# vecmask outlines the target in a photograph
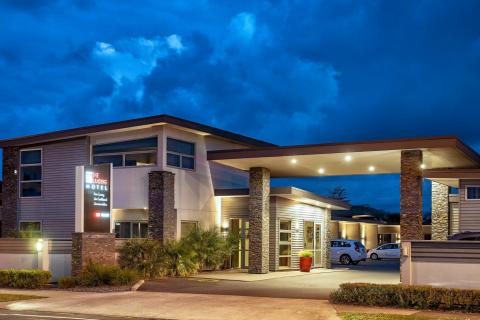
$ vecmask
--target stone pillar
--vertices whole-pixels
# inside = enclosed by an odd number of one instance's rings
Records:
[[[261,274],[268,273],[269,267],[269,212],[270,190],[270,171],[265,168],[254,167],[250,169],[249,184],[249,241],[249,273]],[[271,248],[277,251],[278,248]]]
[[[423,240],[422,221],[422,185],[423,179],[421,166],[423,159],[422,150],[406,150],[401,152],[401,156],[400,191],[400,216],[401,240]]]
[[[72,233],[72,275],[77,275],[85,269],[90,262],[103,265],[115,265],[115,234],[111,233]]]
[[[17,229],[17,220],[18,210],[17,206],[19,193],[18,189],[19,181],[18,183],[19,167],[19,147],[5,147],[3,150],[2,175],[3,175],[2,212],[2,228],[1,233],[2,237],[8,237],[13,235]]]
[[[432,240],[447,240],[449,233],[449,187],[443,184],[432,181]]]
[[[332,238],[331,229],[330,231],[331,217],[331,212],[330,208],[325,210],[325,215],[322,233],[323,237],[323,239],[321,239],[321,250],[323,265],[324,268],[330,269],[331,267],[330,250],[330,242]]]
[[[177,237],[177,213],[174,207],[174,180],[175,176],[172,172],[164,171],[153,171],[149,173],[149,201],[148,234],[149,238],[162,241],[175,240]]]

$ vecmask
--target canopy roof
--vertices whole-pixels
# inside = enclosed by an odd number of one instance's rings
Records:
[[[300,177],[375,174],[400,173],[400,167],[401,151],[406,150],[423,150],[423,163],[425,169],[454,168],[480,168],[480,156],[473,150],[456,137],[441,137],[392,140],[308,145],[246,149],[212,151],[208,152],[208,160],[239,169],[248,170],[252,167],[264,167],[269,169],[272,177]]]

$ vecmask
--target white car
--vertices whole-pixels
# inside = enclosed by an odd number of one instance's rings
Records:
[[[335,263],[340,263],[344,265],[352,264],[356,265],[361,261],[365,261],[367,256],[366,251],[364,245],[360,242],[356,240],[337,239],[331,241],[331,261]]]
[[[371,260],[388,259],[399,259],[401,254],[400,244],[398,243],[389,243],[378,246],[377,248],[372,249],[368,251],[368,258],[373,259]]]

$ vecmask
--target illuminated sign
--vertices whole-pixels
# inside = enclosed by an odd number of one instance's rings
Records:
[[[84,231],[87,232],[110,233],[111,207],[111,195],[110,184],[111,164],[101,164],[103,165],[88,166],[84,166]]]

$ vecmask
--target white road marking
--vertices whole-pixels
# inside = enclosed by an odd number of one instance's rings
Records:
[[[0,318],[2,316],[8,316],[27,317],[41,318],[52,319],[60,319],[79,320],[100,320],[97,318],[84,318],[74,317],[58,316],[40,315],[20,314],[0,314]]]

